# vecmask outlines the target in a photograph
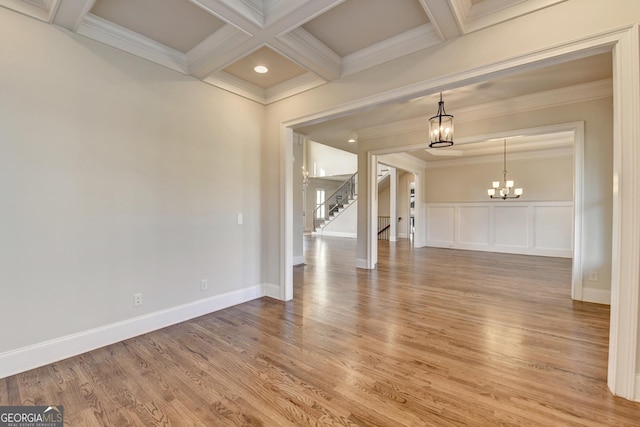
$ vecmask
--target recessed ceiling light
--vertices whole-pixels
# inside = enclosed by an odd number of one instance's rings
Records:
[[[356,141],[356,139],[352,138],[351,138],[347,141],[350,143],[355,143]]]
[[[259,65],[254,68],[254,71],[258,73],[263,74],[268,72],[268,68],[267,67],[262,65]]]

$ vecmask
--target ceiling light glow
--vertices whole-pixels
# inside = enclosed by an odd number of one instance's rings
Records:
[[[259,65],[254,68],[254,71],[258,73],[263,74],[268,72],[268,68],[266,66],[262,65]]]

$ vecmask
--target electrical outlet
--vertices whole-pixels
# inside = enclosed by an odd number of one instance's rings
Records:
[[[134,306],[138,306],[142,305],[143,302],[142,301],[143,294],[141,293],[139,293],[134,295]]]
[[[595,282],[599,281],[599,275],[598,271],[591,271],[589,274],[589,280]]]
[[[200,283],[200,289],[201,291],[205,291],[208,290],[208,279],[202,279]]]

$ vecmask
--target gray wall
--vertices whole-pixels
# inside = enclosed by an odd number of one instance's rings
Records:
[[[0,63],[0,247],[0,322],[3,326],[0,353],[234,291],[261,284],[261,141],[264,107],[159,66],[0,7],[1,48]],[[143,292],[143,306],[133,307],[133,294]],[[200,280],[209,279],[209,290],[200,292]],[[237,214],[243,213],[244,226],[237,226]]]

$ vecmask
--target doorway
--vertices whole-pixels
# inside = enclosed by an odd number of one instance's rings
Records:
[[[640,128],[637,123],[640,112],[640,91],[637,86],[640,79],[640,52],[638,26],[634,25],[567,43],[538,52],[503,60],[499,63],[459,72],[438,81],[427,81],[379,95],[375,99],[375,104],[407,98],[409,89],[416,96],[461,85],[466,82],[486,80],[497,73],[512,73],[551,63],[565,61],[613,50],[614,87],[613,92],[614,138],[613,180],[614,184],[612,246],[612,293],[609,349],[608,384],[614,394],[629,399],[640,399],[640,379],[636,372],[638,349],[638,312],[640,289],[640,224],[637,219],[640,208],[640,181],[637,174],[637,163],[640,156]],[[316,113],[309,117],[283,122],[281,135],[283,168],[282,195],[284,217],[281,238],[282,250],[280,284],[282,298],[289,301],[293,296],[291,249],[291,206],[291,154],[292,128],[319,119]],[[370,107],[374,102],[368,102],[364,107],[361,99],[322,112],[324,117],[337,117]],[[369,247],[368,243],[358,247],[358,255],[365,255]],[[371,165],[370,161],[373,154],[369,151],[367,160],[358,163]],[[370,192],[367,180],[361,179],[365,183],[361,189]],[[367,242],[371,236],[362,236]]]

